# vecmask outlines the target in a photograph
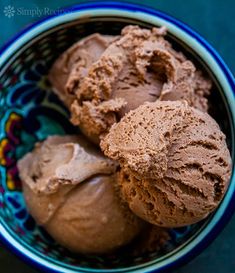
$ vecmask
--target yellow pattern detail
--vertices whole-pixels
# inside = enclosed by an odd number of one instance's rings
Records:
[[[4,157],[4,152],[5,148],[8,143],[8,140],[5,138],[1,140],[0,145],[0,164],[4,166],[6,165],[6,161]]]

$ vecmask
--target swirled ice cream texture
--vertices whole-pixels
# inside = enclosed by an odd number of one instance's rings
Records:
[[[38,224],[43,226],[53,238],[62,245],[74,252],[87,253],[103,253],[110,252],[130,242],[141,230],[144,226],[144,222],[130,211],[126,203],[121,200],[117,180],[116,170],[117,164],[113,161],[104,157],[100,151],[94,147],[80,136],[52,136],[42,143],[37,144],[34,150],[18,162],[19,173],[22,181],[25,200],[29,211],[35,219]]]

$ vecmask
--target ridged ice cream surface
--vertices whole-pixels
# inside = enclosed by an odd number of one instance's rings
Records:
[[[209,115],[189,106],[187,102],[159,101],[154,103],[146,103],[124,116],[119,123],[113,125],[110,131],[101,142],[101,146],[106,156],[119,161],[121,168],[119,176],[119,182],[123,196],[128,202],[131,209],[139,216],[153,224],[169,227],[176,227],[194,223],[204,218],[215,209],[226,191],[231,173],[231,158],[225,140],[225,136],[221,131],[218,125]]]

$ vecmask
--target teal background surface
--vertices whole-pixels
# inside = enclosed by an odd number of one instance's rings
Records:
[[[233,73],[235,73],[235,0],[191,0],[187,1],[183,0],[134,0],[128,2],[144,4],[163,11],[177,18],[186,23],[201,34],[205,39],[209,41],[220,54],[228,65]],[[79,3],[84,1],[59,0],[55,1],[50,1],[30,0],[32,1],[18,0],[13,1],[5,0],[0,0],[0,21],[1,25],[0,36],[0,47],[15,34],[25,26],[56,10],[60,9],[61,7]],[[177,273],[235,273],[235,215],[216,240],[200,255],[186,265],[172,272]],[[26,265],[17,258],[11,254],[0,244],[0,272],[13,273],[34,273],[39,272]],[[14,7],[15,12],[13,17],[9,18],[4,14],[4,8],[9,5]]]

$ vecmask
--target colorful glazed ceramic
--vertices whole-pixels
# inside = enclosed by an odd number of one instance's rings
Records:
[[[43,140],[49,135],[71,133],[76,133],[77,129],[72,126],[69,121],[69,113],[62,104],[52,92],[47,77],[48,70],[55,59],[66,49],[75,42],[91,33],[98,32],[106,34],[118,34],[124,25],[131,24],[138,24],[145,27],[166,25],[169,31],[168,39],[177,47],[182,47],[185,53],[204,70],[208,72],[214,81],[212,95],[210,99],[212,105],[210,112],[219,123],[227,138],[231,154],[234,159],[234,127],[235,113],[234,94],[235,86],[233,77],[222,60],[206,41],[184,24],[160,12],[139,6],[110,2],[78,5],[70,8],[61,13],[44,19],[30,26],[19,34],[2,49],[0,60],[0,193],[0,237],[10,248],[28,262],[46,271],[70,273],[75,272],[153,272],[160,272],[164,269],[175,266],[198,253],[214,238],[231,215],[235,202],[235,177],[232,178],[226,195],[216,212],[204,221],[189,227],[171,230],[169,242],[159,251],[148,253],[139,257],[123,249],[114,254],[104,256],[82,255],[74,255],[70,253],[51,239],[41,227],[37,226],[27,211],[21,190],[21,183],[16,165],[17,160],[32,149],[35,142]]]

